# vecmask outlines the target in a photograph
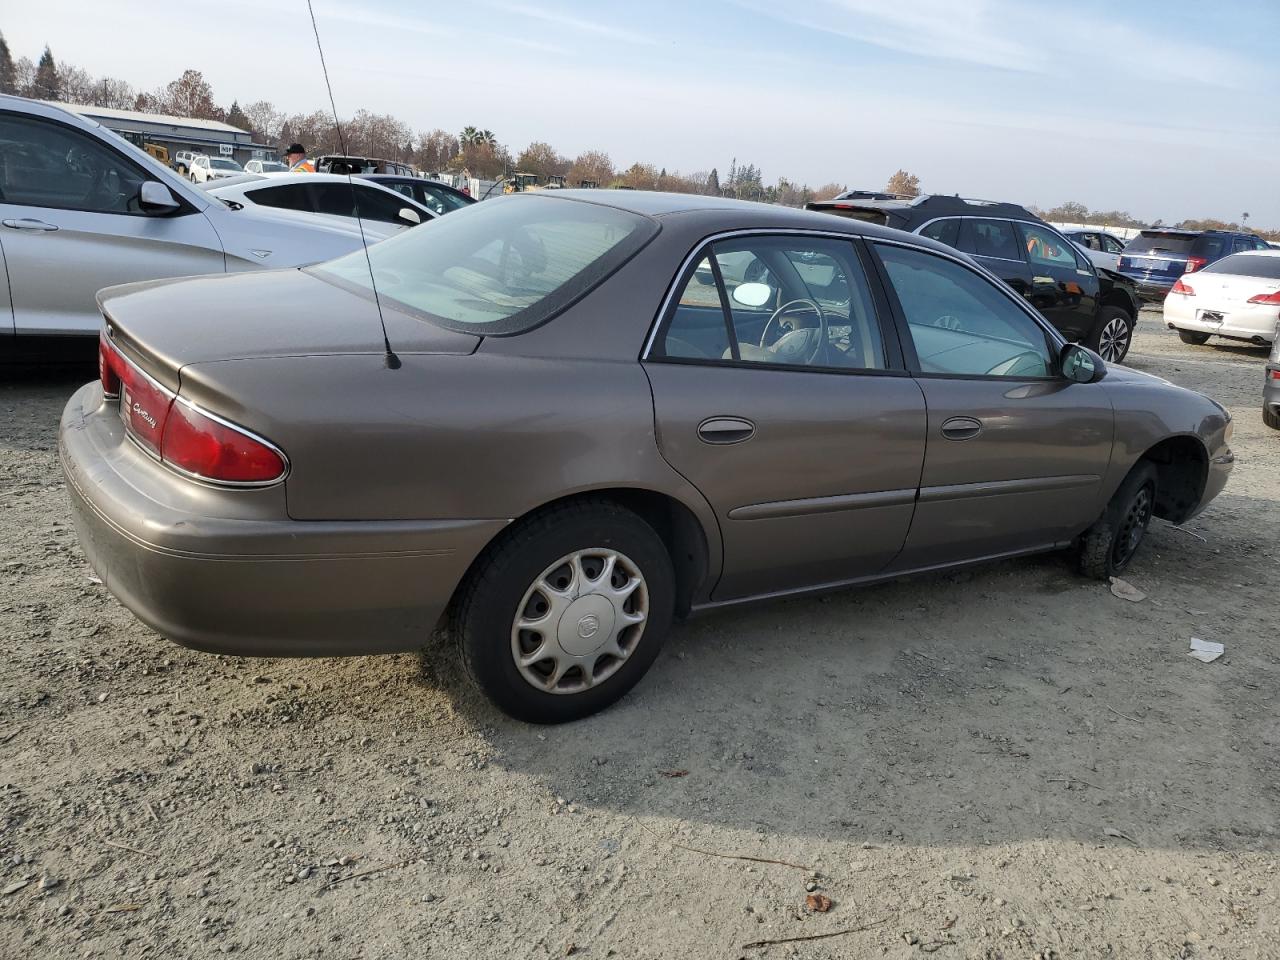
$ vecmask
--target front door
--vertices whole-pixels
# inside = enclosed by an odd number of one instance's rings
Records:
[[[895,334],[883,334],[875,301],[858,251],[850,241],[800,235],[783,237],[749,236],[720,241],[693,259],[644,363],[652,386],[660,450],[673,467],[696,485],[713,506],[722,530],[723,574],[712,595],[718,601],[871,577],[888,566],[902,548],[911,521],[924,450],[925,408],[921,390],[903,369]]]
[[[147,216],[138,206],[139,187],[148,177],[143,169],[99,139],[55,121],[0,111],[0,219],[16,333],[23,334],[93,334],[101,323],[94,295],[105,286],[140,280],[218,272],[225,270],[222,246],[215,231],[201,212],[188,208],[167,216]]]
[[[1087,258],[1056,232],[1034,224],[1018,222],[1017,227],[1031,273],[1031,301],[1046,318],[1070,340],[1084,340],[1092,331],[1097,319],[1099,284],[1095,271]]]
[[[1114,412],[1101,384],[1075,384],[1058,375],[1057,342],[1008,292],[962,262],[913,248],[877,243],[872,246],[883,265],[910,367],[915,371],[928,408],[926,451],[917,509],[903,553],[893,565],[898,570],[918,569],[1051,546],[1077,535],[1101,513],[1101,482],[1111,458]]]

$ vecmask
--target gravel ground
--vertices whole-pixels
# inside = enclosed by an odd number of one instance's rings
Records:
[[[1131,364],[1213,395],[1235,413],[1237,467],[1225,494],[1183,531],[1158,523],[1127,578],[1148,596],[1134,604],[1076,576],[1057,555],[709,617],[678,627],[654,670],[621,705],[594,719],[554,729],[528,727],[497,716],[466,687],[446,649],[391,658],[297,661],[223,658],[178,649],[140,625],[94,580],[73,536],[56,455],[56,421],[65,399],[93,370],[48,370],[0,380],[0,630],[11,650],[0,680],[0,956],[9,957],[403,957],[532,958],[943,957],[947,958],[1178,957],[1273,958],[1280,955],[1280,734],[1276,624],[1280,606],[1280,437],[1259,421],[1261,351],[1227,346],[1185,347],[1144,313]],[[1191,635],[1226,643],[1226,656],[1207,666],[1185,655]]]

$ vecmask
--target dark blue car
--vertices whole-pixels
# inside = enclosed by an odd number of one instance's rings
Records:
[[[1162,301],[1179,277],[1186,273],[1194,272],[1231,254],[1267,248],[1266,241],[1250,233],[1211,230],[1199,231],[1168,229],[1145,229],[1127,244],[1118,261],[1118,271],[1134,282],[1142,299],[1146,301]]]

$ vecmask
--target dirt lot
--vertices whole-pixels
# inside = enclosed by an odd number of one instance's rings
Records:
[[[1157,524],[1128,578],[1148,596],[1134,604],[1076,576],[1055,556],[705,618],[678,628],[654,671],[618,708],[570,727],[534,729],[499,717],[466,687],[445,649],[404,657],[314,661],[239,660],[184,651],[143,628],[93,580],[72,533],[56,455],[55,423],[67,395],[94,371],[45,371],[0,381],[0,631],[10,649],[0,691],[0,957],[205,957],[221,952],[268,958],[671,958],[937,956],[944,958],[1280,957],[1280,658],[1275,641],[1280,598],[1280,437],[1259,422],[1261,352],[1240,347],[1185,348],[1145,313],[1132,364],[1215,396],[1235,413],[1237,466],[1226,493],[1184,531]],[[1186,656],[1190,636],[1225,642],[1227,655],[1209,666]],[[805,907],[810,888],[834,902],[825,914]],[[867,929],[761,948],[752,943]]]

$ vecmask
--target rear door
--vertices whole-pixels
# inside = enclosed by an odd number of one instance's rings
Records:
[[[902,549],[911,520],[924,450],[925,408],[921,390],[902,367],[900,349],[892,330],[885,337],[873,289],[857,248],[851,240],[809,235],[755,235],[724,239],[701,250],[688,262],[644,361],[651,384],[661,451],[670,464],[699,488],[715,510],[723,534],[723,573],[711,596],[720,601],[854,580],[881,572]]]
[[[959,249],[975,257],[981,264],[1006,283],[1016,292],[1030,300],[1034,294],[1030,271],[1013,225],[1009,220],[989,218],[962,218],[959,236]]]
[[[40,335],[93,334],[101,323],[94,296],[103,287],[132,281],[218,272],[226,269],[219,237],[203,214],[187,205],[171,216],[147,216],[138,207],[139,186],[149,178],[145,170],[102,140],[54,120],[0,111],[0,229],[3,233],[14,326],[18,334]]]
[[[1070,340],[1082,340],[1092,331],[1097,317],[1099,281],[1089,260],[1063,237],[1050,229],[1030,223],[1016,222],[1016,226],[1031,274],[1031,302],[1051,323]]]
[[[924,393],[928,411],[926,450],[918,504],[905,547],[893,569],[911,570],[1044,548],[1069,540],[1094,521],[1101,511],[1101,481],[1112,455],[1113,409],[1102,385],[1070,383],[1057,372],[1058,342],[1006,291],[960,260],[886,242],[873,243],[899,324],[906,359]]]

